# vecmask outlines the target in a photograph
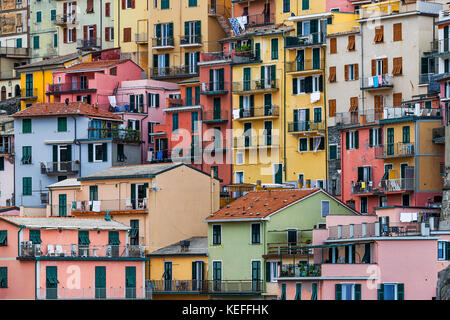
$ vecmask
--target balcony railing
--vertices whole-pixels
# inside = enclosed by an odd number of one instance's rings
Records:
[[[21,241],[19,248],[19,258],[32,258],[41,257],[64,258],[81,258],[95,257],[108,258],[145,258],[145,249],[143,246],[127,245],[90,245],[68,244],[32,244],[31,241]]]
[[[260,107],[251,107],[247,109],[241,108],[243,109],[239,109],[239,119],[245,119],[257,117],[278,117],[279,115],[279,107],[275,105],[266,105],[268,106]]]
[[[378,158],[383,159],[401,157],[405,157],[414,156],[415,152],[414,151],[414,143],[405,143],[399,142],[397,143],[393,143],[382,145],[377,146],[375,149],[375,157]]]
[[[253,63],[261,61],[261,58],[259,53],[255,50],[242,50],[239,48],[237,48],[232,57],[233,63],[242,63],[244,64],[249,63]]]
[[[278,136],[270,135],[262,135],[260,136],[248,136],[234,137],[233,141],[234,143],[232,147],[237,148],[262,147],[269,146],[279,146],[279,138]]]
[[[90,88],[88,84],[88,81],[79,82],[61,83],[49,85],[48,90],[48,92],[54,94],[70,92],[80,91],[97,90],[94,88]]]
[[[384,224],[377,222],[374,223],[366,223],[350,225],[333,226],[329,227],[328,239],[332,240],[337,239],[349,239],[373,237],[383,237],[387,236],[391,237],[404,236],[409,236],[426,235],[430,229],[425,222],[421,223],[417,222],[394,223]]]
[[[229,148],[228,141],[220,139],[216,139],[218,140],[203,141],[203,150],[207,152],[212,152],[214,151],[218,152],[223,151]]]
[[[135,42],[140,43],[147,43],[148,41],[148,34],[146,33],[137,33],[139,34],[135,34]]]
[[[256,27],[261,26],[273,24],[275,23],[275,15],[274,13],[268,14],[262,13],[258,13],[260,14],[255,14],[247,15],[247,21],[246,28]]]
[[[312,121],[301,121],[297,122],[288,122],[288,132],[293,132],[314,131],[321,131],[325,130],[325,124],[324,122],[320,122],[316,123]]]
[[[360,84],[361,90],[371,90],[387,88],[392,88],[393,84],[392,80],[393,76],[390,74],[384,74],[382,75],[369,77],[361,78],[361,80]]]
[[[285,48],[296,48],[306,46],[318,45],[322,45],[326,43],[325,34],[321,32],[317,32],[311,34],[299,37],[291,36],[286,37],[285,42]]]
[[[301,71],[318,70],[323,69],[325,65],[325,63],[324,59],[305,59],[307,60],[303,60],[297,61],[298,60],[287,62],[286,65],[286,72],[294,72]]]
[[[353,111],[351,112],[346,112],[336,113],[335,117],[336,119],[336,125],[345,125],[358,124],[359,122],[359,112],[357,111]]]
[[[14,145],[1,145],[0,148],[0,155],[9,154],[13,154],[14,152]]]
[[[202,292],[207,292],[209,294],[260,294],[263,289],[263,280],[206,280],[203,281],[204,285],[204,291]]]
[[[153,294],[163,294],[184,293],[207,293],[208,285],[207,281],[201,280],[150,280],[150,284],[153,285]]]
[[[158,37],[156,38],[152,38],[152,47],[156,49],[161,48],[169,48],[174,47],[174,38],[172,37]]]
[[[395,179],[381,180],[380,184],[382,189],[385,192],[407,191],[413,191],[414,189],[414,178],[402,178],[398,179]]]
[[[131,299],[133,300],[152,299],[152,288],[148,287],[141,287],[128,288],[114,288],[110,287],[106,288],[82,288],[78,289],[60,288],[37,288],[36,297],[37,300],[72,300],[111,299],[117,300],[120,299]]]
[[[9,47],[0,47],[0,55],[13,56],[28,57],[30,54],[30,52],[29,48],[25,48]]]
[[[102,43],[102,42],[100,38],[93,38],[91,39],[78,39],[77,42],[77,49],[87,49],[100,48]]]
[[[147,198],[139,198],[135,199],[127,198],[125,199],[97,200],[93,201],[84,200],[82,201],[75,201],[72,203],[72,207],[71,211],[74,212],[84,213],[89,212],[104,212],[108,210],[111,212],[118,211],[147,210]]]
[[[181,35],[180,38],[180,46],[198,46],[202,45],[202,36],[200,35]]]
[[[278,90],[279,86],[278,79],[262,79],[260,80],[251,80],[245,81],[233,82],[233,92],[239,92],[260,91],[269,91]]]
[[[270,255],[291,254],[295,253],[296,254],[306,254],[308,250],[300,250],[297,248],[306,246],[310,244],[306,242],[297,242],[293,243],[285,242],[282,242],[278,243],[268,243],[267,246],[267,254]]]
[[[304,264],[301,263],[297,264],[284,264],[280,266],[280,277],[293,277],[297,278],[304,277],[320,277],[321,275],[321,265],[319,264]]]
[[[167,98],[167,104],[168,108],[178,108],[184,106],[185,104],[183,99],[169,98]]]
[[[198,74],[198,66],[193,66],[185,65],[187,66],[182,65],[184,66],[169,67],[153,68],[150,69],[152,78],[162,78],[179,77],[194,76]]]
[[[230,54],[220,51],[220,52],[200,53],[200,62],[225,61],[223,60],[227,61],[231,60],[231,54]]]
[[[352,182],[352,188],[351,193],[353,194],[357,194],[372,193],[373,191],[373,181],[358,181],[356,182]]]
[[[200,155],[201,157],[201,146],[194,146],[193,148],[189,147],[183,148],[165,149],[156,151],[152,154],[152,163],[184,161],[184,162],[188,162],[192,161],[197,160]]]
[[[21,98],[24,99],[36,99],[37,97],[37,88],[24,88],[26,89],[21,89]]]
[[[75,24],[76,22],[76,15],[60,14],[61,15],[56,15],[54,22],[55,25],[59,25],[63,26],[66,25]]]
[[[141,142],[140,134],[140,130],[128,129],[116,129],[112,128],[110,129],[88,128],[88,136],[89,140],[108,139],[127,142]]]
[[[212,94],[224,94],[228,93],[229,87],[229,82],[217,81],[215,82],[202,82],[200,88],[201,95],[202,94],[207,94],[205,95]]]
[[[429,84],[431,80],[432,76],[436,75],[433,73],[426,73],[424,74],[420,74],[419,77],[419,85],[422,84]]]
[[[443,38],[445,39],[435,40],[436,41],[432,43],[432,48],[438,50],[438,53],[443,54],[450,54],[450,38]]]
[[[62,174],[60,175],[71,174],[76,174],[79,170],[79,161],[63,161],[59,162],[41,162],[41,173],[44,174],[51,175],[55,175]]]
[[[228,110],[214,110],[210,111],[204,111],[203,114],[203,122],[210,123],[224,122],[228,121]]]

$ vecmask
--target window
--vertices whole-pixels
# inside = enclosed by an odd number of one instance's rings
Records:
[[[124,162],[127,158],[124,151],[124,144],[117,144],[117,161],[120,162]]]
[[[380,145],[382,140],[381,137],[382,129],[380,128],[369,129],[369,146],[372,147],[378,146]]]
[[[277,60],[278,58],[278,38],[273,38],[275,39],[271,39],[271,59],[273,60]]]
[[[290,0],[283,0],[283,13],[289,13],[290,11]]]
[[[236,155],[236,164],[239,165],[240,165],[244,164],[244,153],[240,152],[237,152]]]
[[[378,300],[404,300],[404,284],[402,283],[383,283],[385,284],[380,284],[380,288],[378,290]]]
[[[337,158],[337,145],[330,145],[329,148],[329,159],[332,160],[336,160]]]
[[[261,237],[261,231],[260,233],[261,228],[261,224],[259,223],[253,223],[255,224],[251,224],[251,243],[254,244],[260,244],[261,242],[260,235]]]
[[[22,161],[21,159],[22,164],[32,164],[32,147],[30,146],[23,146],[22,149]]]
[[[176,113],[175,112],[172,116],[172,128],[173,132],[176,132],[177,131],[179,127],[178,120],[178,114]]]
[[[310,151],[314,151],[315,152],[319,150],[324,150],[324,138],[322,137],[312,137],[314,138],[310,138],[309,145],[310,143]]]
[[[408,126],[403,126],[403,141],[401,142],[406,143],[410,143],[410,127]]]
[[[95,144],[93,145],[94,149],[94,154],[93,162],[97,162],[106,161],[106,143],[102,143],[104,144]]]
[[[408,194],[403,194],[402,197],[402,206],[406,207],[410,206],[410,195]]]
[[[375,28],[375,33],[374,42],[377,43],[382,43],[384,39],[384,26],[380,26]]]
[[[380,196],[379,199],[379,207],[383,207],[387,206],[387,196]]]
[[[269,264],[270,277],[269,281],[272,282],[277,282],[278,272],[278,262],[269,262],[270,266]]]
[[[61,117],[57,119],[57,125],[58,123],[57,129],[58,127],[58,132],[67,132],[67,118],[65,117]]]
[[[316,107],[318,108],[314,108],[314,123],[321,123],[322,121],[322,108],[320,107]]]
[[[393,41],[401,41],[402,39],[402,24],[400,23],[395,23],[397,24],[393,24]]]
[[[190,7],[197,7],[197,0],[189,0],[188,5]]]
[[[360,202],[360,213],[368,213],[368,198],[366,197],[361,197]]]
[[[450,248],[450,242],[442,241],[438,241],[438,260],[450,260],[450,256],[447,254],[450,249],[446,249],[449,248]],[[0,242],[1,240],[1,230],[0,232]]]
[[[30,177],[23,177],[23,186],[22,194],[25,196],[32,195],[32,178]]]
[[[361,300],[361,285],[359,284],[349,284],[345,283],[347,284],[336,284],[335,287],[335,299],[338,300]]]
[[[350,35],[349,37],[348,35],[348,41],[347,50],[350,51],[355,51],[355,37],[354,35]]]
[[[350,64],[344,66],[344,75],[345,81],[349,81],[358,80],[359,78],[359,69],[358,64]]]
[[[222,280],[222,262],[220,261],[213,261],[213,280],[218,281]],[[219,289],[220,291],[220,284],[218,284],[217,283],[218,287],[214,286],[214,289]],[[213,284],[215,285],[217,284],[215,283]]]
[[[7,277],[7,267],[0,267],[0,288],[8,288]]]
[[[213,177],[216,179],[220,178],[219,177],[219,171],[218,166],[211,166],[211,170],[213,174]]]
[[[307,144],[308,139],[306,138],[299,138],[299,150],[300,152],[304,152],[308,151]]]
[[[337,52],[337,38],[330,38],[330,54],[336,54]]]
[[[222,226],[220,225],[214,225],[212,226],[213,230],[213,245],[220,245],[221,243],[221,232]]]
[[[161,0],[161,10],[168,9],[170,8],[170,1],[168,0]]]
[[[350,131],[346,132],[346,148],[347,150],[358,149],[359,141],[359,136],[358,131]]]
[[[329,216],[330,207],[330,203],[327,199],[326,201],[321,201],[321,209],[322,217],[325,218],[328,214]]]
[[[7,230],[0,230],[0,246],[7,246]]]
[[[148,103],[150,107],[155,107],[155,108],[160,106],[160,95],[158,94],[148,93]]]
[[[305,88],[305,84],[306,80],[303,76],[303,78],[294,78],[293,81],[293,94],[304,94],[306,93]],[[450,94],[449,95],[450,97]]]
[[[110,71],[110,75],[112,75],[116,76],[117,74],[117,67],[113,67],[115,68],[111,68]],[[142,96],[144,95],[139,95]]]
[[[312,91],[313,93],[317,92],[321,92],[321,80],[322,76],[313,76],[312,79]]]
[[[302,10],[309,10],[309,0],[302,0]]]
[[[130,235],[130,244],[133,245],[139,245],[139,220],[130,220],[130,228],[131,226],[129,237]]]
[[[402,57],[397,57],[393,58],[393,67],[392,74],[395,75],[401,75],[402,73]]]
[[[54,9],[52,10],[51,11],[51,21],[57,20],[56,19],[56,10]]]
[[[329,69],[329,76],[328,80],[330,83],[335,82],[336,82],[336,66],[330,66]]]
[[[36,23],[38,23],[42,22],[42,13],[41,11],[37,11],[36,14]]]

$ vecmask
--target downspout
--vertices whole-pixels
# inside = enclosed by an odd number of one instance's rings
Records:
[[[283,106],[283,121],[281,122],[282,126],[283,146],[283,158],[284,166],[283,164],[284,174],[284,180],[287,181],[287,168],[286,147],[286,136],[285,132],[286,124],[286,72],[284,72],[284,76],[283,81],[283,100],[281,105]],[[286,50],[283,50],[284,58],[283,64],[284,68],[284,71],[286,70]],[[286,42],[286,38],[284,30],[282,34],[283,36],[283,46],[285,46]]]
[[[49,188],[50,194],[50,204],[51,208],[50,212],[50,216],[53,217],[53,203],[52,199],[53,201],[52,194],[52,190],[53,189]]]
[[[82,164],[81,157],[81,145],[77,138],[77,121],[76,117],[72,116],[72,117],[74,120],[74,131],[75,129],[74,138],[74,144],[79,146],[79,174],[81,177],[81,168]]]
[[[324,107],[325,130],[325,136],[324,140],[325,148],[325,161],[326,185],[325,189],[329,192],[329,181],[328,177],[329,171],[328,164],[329,162],[327,161],[328,157],[328,136],[327,115],[327,111],[326,113],[327,108]],[[323,84],[324,106],[326,106],[327,101],[326,96],[327,98],[326,91],[327,93],[326,86],[326,70],[325,66],[327,65],[326,54],[326,45],[323,50],[324,52],[323,78],[322,77]]]
[[[149,117],[148,112],[148,100],[147,103],[147,115],[139,121],[142,123],[140,124],[142,140],[143,140],[143,130],[144,132],[143,128],[144,120]],[[143,148],[141,145],[141,162],[143,163],[144,158],[144,154],[142,150]],[[149,141],[147,141],[147,144],[149,144]],[[147,130],[148,132],[148,127]]]
[[[103,19],[102,18],[102,14],[103,2],[104,1],[100,0],[100,50],[104,49],[103,48],[103,37],[102,33],[103,29],[102,24]]]

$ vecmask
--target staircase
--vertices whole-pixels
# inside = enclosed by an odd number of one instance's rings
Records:
[[[216,18],[219,24],[228,37],[231,37],[231,32],[232,30],[230,25],[228,21],[228,17],[231,17],[231,14],[230,14],[225,6],[220,6],[216,5],[216,6],[217,7],[213,8],[209,4],[208,11],[208,15]]]
[[[222,28],[227,35],[227,37],[230,37],[231,35],[231,27],[229,24],[228,20],[221,15],[217,14],[216,13],[216,18]]]

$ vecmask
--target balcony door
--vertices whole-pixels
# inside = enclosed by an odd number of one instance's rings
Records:
[[[251,146],[252,130],[252,123],[248,122],[250,123],[244,123],[244,146],[247,147]]]
[[[196,261],[192,262],[192,290],[194,291],[198,291],[202,290],[202,285],[204,278],[204,262],[202,261]]]
[[[252,291],[260,291],[261,289],[261,262],[259,261],[252,261]]]
[[[393,155],[394,153],[394,128],[388,128],[387,131],[387,155]]]
[[[161,24],[161,41],[160,45],[163,46],[168,46],[169,44],[169,39],[171,35],[170,24]]]
[[[272,94],[268,93],[270,94],[264,94],[264,115],[267,116],[271,116],[272,114]]]
[[[297,246],[297,230],[288,230],[287,233],[287,238],[288,246],[289,248]]]
[[[309,128],[309,109],[298,109],[294,110],[294,116],[293,120],[294,124],[294,132],[299,131],[307,131]]]
[[[163,275],[164,281],[164,290],[167,291],[171,291],[172,289],[172,262],[164,262],[164,277]]]
[[[46,269],[46,299],[56,299],[58,298],[57,291],[58,282],[57,277],[57,267],[55,266],[47,266]]]
[[[98,299],[102,299],[106,298],[106,267],[104,266],[96,266],[95,269],[95,298]]]
[[[58,171],[60,172],[64,172],[71,171],[71,145],[59,145],[58,148],[59,148],[58,157]]]
[[[67,215],[67,195],[65,194],[60,194],[59,197],[59,217],[66,217]]]
[[[264,8],[264,22],[265,24],[269,24],[271,22],[270,19],[270,3],[265,3]]]
[[[268,146],[272,145],[272,121],[265,121],[264,124],[264,143],[267,147]]]

